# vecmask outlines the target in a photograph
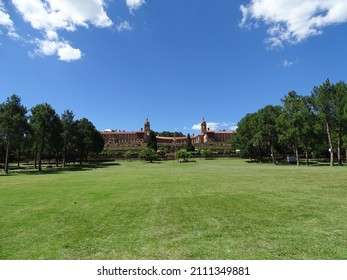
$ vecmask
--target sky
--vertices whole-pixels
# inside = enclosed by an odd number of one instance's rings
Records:
[[[310,95],[313,88],[328,79],[332,82],[347,81],[347,1],[343,0],[125,0],[0,0],[0,103],[13,94],[20,96],[24,105],[29,109],[38,104],[49,103],[59,115],[68,109],[73,111],[77,120],[86,116],[98,130],[113,129],[137,132],[142,127],[147,117],[151,123],[151,129],[158,131],[180,131],[186,134],[199,133],[201,119],[205,119],[209,128],[213,130],[234,130],[242,117],[267,105],[281,105],[281,100],[291,89],[302,95]]]

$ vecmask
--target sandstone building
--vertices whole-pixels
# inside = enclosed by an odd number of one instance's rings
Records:
[[[110,148],[120,146],[145,146],[147,141],[148,136],[150,131],[150,123],[147,117],[143,128],[139,131],[134,132],[116,131],[105,131],[101,133],[105,141],[105,148]],[[201,129],[199,134],[191,136],[192,143],[195,145],[214,144],[225,144],[232,137],[233,133],[232,131],[214,131],[209,129],[205,120],[203,119],[201,122]],[[156,136],[158,144],[173,146],[179,146],[183,145],[186,141],[188,137],[166,137]]]

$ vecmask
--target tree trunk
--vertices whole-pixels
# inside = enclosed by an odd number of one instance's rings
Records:
[[[274,164],[276,164],[275,156],[274,153],[274,149],[272,145],[270,147],[271,156],[273,165]]]
[[[338,133],[338,142],[337,149],[338,165],[341,166],[342,164],[342,160],[341,156],[342,146],[341,148],[342,144],[342,141],[341,128],[339,128]]]
[[[299,151],[297,146],[295,146],[295,150],[296,158],[297,166],[300,166],[300,164]]]
[[[9,147],[10,145],[9,140],[6,145],[5,163],[4,167],[4,171],[7,175],[9,172]]]
[[[35,152],[34,157],[34,169],[37,169],[37,154],[38,146],[36,143],[35,148],[34,154]]]
[[[66,146],[64,146],[63,155],[63,163],[62,164],[65,169],[66,165]]]
[[[333,146],[331,134],[330,129],[330,127],[327,121],[326,126],[327,132],[329,145],[330,159],[330,166],[334,166],[334,157]]]
[[[21,148],[18,148],[17,153],[17,167],[20,168],[20,162],[21,152]]]
[[[308,150],[306,147],[305,151],[306,161],[306,166],[309,166],[309,159],[308,154]]]
[[[39,153],[38,166],[38,170],[41,171],[42,171],[42,158],[44,147],[44,140],[42,140]]]

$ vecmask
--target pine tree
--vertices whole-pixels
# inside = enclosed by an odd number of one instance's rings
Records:
[[[157,151],[157,141],[155,132],[151,130],[149,133],[149,135],[147,141],[147,147],[151,148],[155,151]]]
[[[189,133],[188,133],[186,141],[186,151],[189,152],[193,152],[195,149],[194,145],[192,143],[191,138]]]

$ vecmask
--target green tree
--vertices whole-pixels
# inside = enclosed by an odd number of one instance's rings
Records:
[[[191,157],[191,153],[184,149],[182,149],[176,152],[176,158],[181,159],[186,162],[189,160],[187,159]]]
[[[151,130],[149,133],[147,141],[147,147],[153,149],[155,151],[157,151],[158,147],[157,140],[155,132]]]
[[[271,157],[272,163],[276,163],[275,157],[276,149],[278,145],[277,119],[281,112],[281,106],[275,106],[269,105],[257,111],[258,117],[258,128],[255,134],[256,139],[261,142],[267,152]]]
[[[326,133],[328,140],[330,156],[330,166],[334,166],[334,156],[333,133],[333,129],[337,118],[335,109],[336,105],[336,89],[334,85],[327,79],[323,84],[319,86],[315,86],[312,92],[312,97],[314,101],[315,110],[322,121],[325,123]]]
[[[19,150],[23,142],[25,134],[28,128],[27,122],[27,118],[26,114],[27,112],[26,108],[22,105],[19,96],[13,95],[7,99],[5,103],[0,104],[0,137],[3,141],[5,146],[5,157],[4,172],[7,173],[9,172],[9,157],[12,147],[16,147],[16,145]]]
[[[93,124],[87,118],[83,118],[76,122],[77,134],[76,141],[77,139],[76,146],[79,157],[80,163],[82,166],[83,160],[87,160],[90,153],[100,153],[103,149],[104,145],[104,141],[99,131],[97,131]]]
[[[342,155],[343,137],[345,134],[346,129],[347,131],[347,117],[345,114],[345,107],[347,103],[347,86],[345,82],[341,81],[334,85],[336,94],[335,99],[336,101],[335,105],[336,125],[337,147],[337,154],[338,164],[342,166]]]
[[[207,159],[210,157],[211,157],[212,153],[210,149],[204,149],[201,151],[201,155]]]
[[[60,117],[56,114],[53,119],[52,122],[51,128],[51,132],[49,136],[46,152],[46,154],[49,160],[53,157],[55,158],[55,162],[57,167],[58,165],[62,154],[63,148],[63,144],[62,133],[63,129]]]
[[[317,116],[314,114],[312,97],[308,96],[304,96],[301,101],[302,109],[302,116],[304,120],[300,129],[300,146],[304,149],[306,161],[306,165],[309,166],[309,152],[311,152],[319,146],[320,146],[323,141],[324,130],[322,134],[322,127],[317,119]]]
[[[296,158],[297,166],[300,166],[299,147],[302,146],[306,146],[305,139],[305,134],[307,131],[308,126],[313,126],[313,123],[311,123],[310,113],[309,109],[308,104],[303,96],[299,95],[294,91],[290,91],[282,100],[283,106],[281,114],[278,118],[279,134],[279,141],[284,142],[290,145],[294,151]]]
[[[188,132],[187,138],[185,143],[185,147],[187,152],[193,152],[195,149],[194,144],[193,146],[192,141],[189,133]]]
[[[77,136],[76,129],[76,122],[74,119],[74,115],[72,111],[68,110],[64,111],[64,112],[61,117],[62,126],[62,130],[63,152],[63,160],[62,164],[64,168],[65,167],[67,163],[69,155],[71,156],[74,152],[75,149],[74,140]]]
[[[148,147],[144,149],[143,149],[140,154],[140,158],[147,160],[145,161],[150,161],[152,163],[153,161],[158,159],[158,155],[156,151],[153,149]]]
[[[37,168],[37,161],[38,163],[38,168],[40,172],[42,169],[42,160],[43,154],[45,149],[49,143],[49,141],[55,138],[59,138],[60,134],[56,129],[56,122],[58,122],[59,118],[54,109],[47,103],[35,105],[31,110],[30,123],[31,129],[33,133],[35,156],[35,168]]]
[[[261,154],[260,147],[259,143],[255,141],[254,134],[258,128],[257,121],[257,113],[250,113],[246,115],[239,121],[237,129],[234,135],[231,140],[231,144],[236,147],[235,148],[240,150],[240,155],[244,158],[248,158],[261,159]]]

